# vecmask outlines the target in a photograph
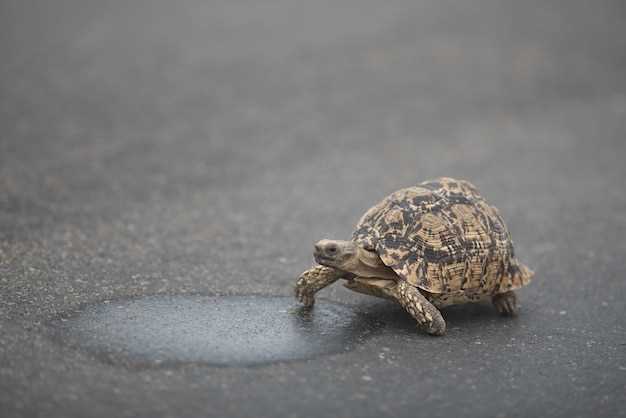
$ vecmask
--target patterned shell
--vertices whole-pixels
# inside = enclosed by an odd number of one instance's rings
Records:
[[[359,222],[353,235],[353,240],[369,249],[376,250],[385,264],[393,269],[401,278],[430,293],[471,293],[492,294],[504,292],[524,286],[531,280],[534,273],[515,258],[511,237],[497,209],[487,203],[472,184],[466,181],[449,178],[440,178],[397,191],[384,199],[365,213]]]

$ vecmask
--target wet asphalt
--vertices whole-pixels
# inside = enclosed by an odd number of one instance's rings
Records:
[[[153,1],[119,2],[61,0],[56,2],[0,2],[0,416],[5,417],[528,417],[626,417],[626,283],[626,164],[626,9],[621,1],[324,1]],[[500,318],[488,304],[446,308],[448,335],[437,339],[420,333],[400,307],[335,286],[321,292],[318,316],[302,317],[290,298],[295,277],[312,263],[312,244],[320,238],[347,238],[360,215],[376,201],[396,189],[442,175],[469,179],[501,210],[514,239],[518,257],[536,271],[535,281],[518,293],[522,311],[516,319]]]
[[[349,307],[320,300],[314,310],[301,306],[291,297],[273,297],[257,295],[239,296],[152,295],[123,300],[107,300],[100,304],[88,305],[68,314],[59,316],[48,323],[48,335],[59,343],[94,355],[103,361],[120,366],[140,368],[176,367],[191,364],[230,367],[262,366],[273,363],[307,359],[350,351],[381,324],[376,315],[360,314]]]

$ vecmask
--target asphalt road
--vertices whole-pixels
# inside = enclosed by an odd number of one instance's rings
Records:
[[[55,2],[7,1],[0,2],[0,412],[1,417],[451,417],[626,417],[626,283],[626,33],[623,1],[320,1],[153,1],[115,2],[64,0]],[[514,320],[499,318],[488,304],[445,309],[449,333],[437,339],[419,333],[399,307],[334,286],[320,294],[323,299],[378,318],[380,327],[349,351],[254,367],[214,367],[201,362],[151,367],[112,363],[49,336],[50,321],[100,302],[149,295],[246,295],[291,296],[294,278],[312,262],[312,243],[321,238],[347,238],[362,212],[390,191],[441,175],[470,179],[502,212],[515,241],[518,256],[537,272],[535,281],[519,292],[522,313]]]

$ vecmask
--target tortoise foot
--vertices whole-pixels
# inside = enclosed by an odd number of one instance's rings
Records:
[[[513,316],[517,315],[518,308],[517,307],[516,295],[513,291],[509,291],[501,294],[493,295],[492,302],[494,306],[499,313],[504,316]]]

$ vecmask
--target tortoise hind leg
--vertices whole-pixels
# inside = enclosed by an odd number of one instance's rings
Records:
[[[417,288],[401,280],[394,289],[392,294],[396,299],[413,317],[418,323],[420,327],[424,329],[428,334],[435,335],[441,335],[445,334],[446,328],[446,323],[438,309],[427,300],[420,292]]]
[[[492,298],[492,302],[495,307],[500,314],[506,316],[515,316],[517,313],[517,299],[515,293],[512,291],[507,291],[507,292],[494,295]]]

